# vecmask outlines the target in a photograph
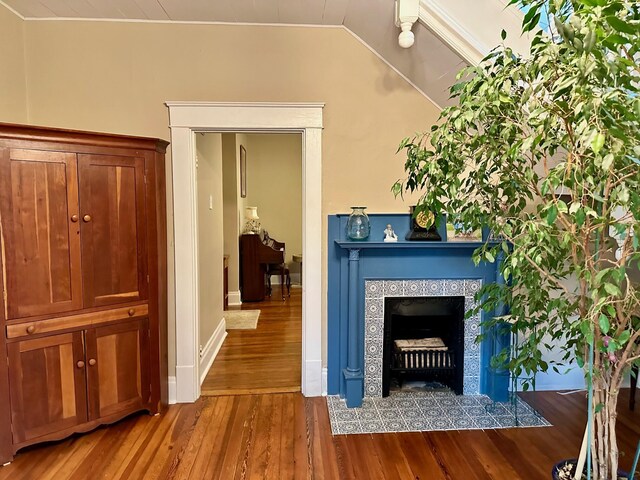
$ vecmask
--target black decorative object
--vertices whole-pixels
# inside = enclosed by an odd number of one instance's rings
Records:
[[[411,223],[410,230],[406,236],[405,239],[409,241],[442,241],[442,237],[438,232],[436,224],[436,217],[434,213],[428,210],[423,210],[415,214],[416,206],[411,206]]]

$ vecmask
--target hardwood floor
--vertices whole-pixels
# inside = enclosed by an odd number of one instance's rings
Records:
[[[0,468],[0,480],[173,479],[283,479],[321,479],[476,480],[549,479],[551,467],[556,461],[576,455],[583,432],[586,402],[582,394],[562,396],[554,392],[536,393],[537,406],[555,426],[544,428],[331,436],[325,398],[306,399],[298,393],[266,395],[203,397],[196,404],[173,405],[161,416],[136,415],[109,427],[49,445],[34,447],[18,454],[12,464]],[[628,389],[621,392],[618,426],[622,468],[629,468],[640,433],[640,410],[631,413],[627,408]]]
[[[261,309],[257,330],[228,330],[228,335],[202,385],[202,395],[228,395],[296,392],[300,391],[301,377],[302,288],[291,288],[291,296],[282,301],[279,285],[274,285],[272,297],[262,302],[243,303],[242,310]]]

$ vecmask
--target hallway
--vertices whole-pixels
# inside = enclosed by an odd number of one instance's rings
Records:
[[[274,285],[272,298],[266,297],[263,302],[244,303],[240,309],[247,310],[259,309],[261,312],[256,330],[228,330],[228,335],[202,385],[201,391],[203,396],[300,392],[301,377],[302,288],[291,288],[291,295],[283,302],[280,295],[280,285]]]

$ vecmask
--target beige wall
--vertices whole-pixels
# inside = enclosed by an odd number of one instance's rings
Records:
[[[0,6],[0,121],[14,123],[24,123],[28,122],[27,109],[27,101],[26,90],[27,86],[25,74],[25,49],[24,26],[25,22],[2,5]]]
[[[197,168],[198,263],[199,273],[199,302],[200,340],[201,346],[206,345],[223,318],[223,214],[222,207],[223,203],[222,160],[222,137],[220,133],[196,134]]]
[[[223,133],[222,138],[223,172],[223,193],[224,253],[229,256],[228,280],[230,292],[239,292],[239,226],[240,222],[239,215],[239,166],[236,152],[239,148],[236,142],[236,134],[232,133]]]
[[[167,107],[162,103],[168,100],[324,102],[323,165],[324,209],[326,213],[348,211],[349,205],[365,203],[371,212],[394,212],[406,209],[389,194],[391,183],[402,174],[402,159],[394,155],[397,145],[403,137],[426,128],[437,118],[438,109],[346,31],[340,28],[163,24],[100,22],[26,22],[27,40],[27,76],[29,80],[29,110],[31,123],[169,138]]]
[[[286,244],[286,255],[285,262],[289,263],[292,275],[297,279],[298,266],[292,262],[292,255],[302,253],[302,134],[249,134],[247,149],[247,204],[257,206],[262,228],[268,231],[271,237]],[[280,282],[274,278],[273,282]]]
[[[407,212],[407,204],[393,198],[389,187],[403,172],[403,159],[395,154],[396,146],[403,137],[426,128],[435,121],[439,112],[432,102],[420,94],[366,47],[342,28],[323,28],[270,26],[168,24],[67,21],[25,21],[29,122],[34,124],[169,138],[167,100],[220,101],[324,102],[323,167],[323,229],[326,245],[326,214],[349,211],[350,204],[368,205],[368,212]],[[174,338],[169,338],[170,374],[174,371]],[[169,333],[176,331],[174,314],[169,320]],[[172,270],[172,247],[170,242],[169,274]],[[174,312],[174,303],[170,299],[169,310]],[[172,193],[169,187],[168,197],[171,202]],[[326,287],[326,270],[322,282]],[[170,211],[169,226],[173,222]]]

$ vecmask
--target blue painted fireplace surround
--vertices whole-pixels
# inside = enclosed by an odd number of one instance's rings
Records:
[[[361,406],[364,394],[365,280],[434,280],[479,279],[485,284],[503,281],[496,268],[499,264],[482,263],[476,267],[470,257],[481,242],[431,242],[407,241],[403,238],[409,230],[410,214],[370,214],[371,234],[366,241],[348,241],[345,232],[348,214],[329,215],[328,225],[328,394],[344,397],[349,407]],[[508,395],[509,377],[506,373],[489,368],[489,358],[509,344],[509,335],[489,333],[480,346],[480,376],[479,393],[485,394],[497,401],[505,401]],[[398,243],[383,243],[383,231],[388,223],[392,225],[398,237]],[[503,312],[482,312],[482,320],[488,315],[497,315]]]

